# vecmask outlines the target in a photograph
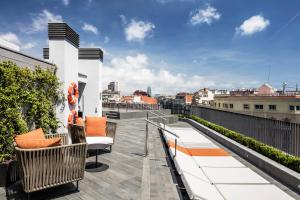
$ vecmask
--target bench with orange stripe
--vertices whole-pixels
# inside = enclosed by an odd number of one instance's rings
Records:
[[[218,148],[186,148],[177,144],[176,150],[181,151],[181,152],[191,156],[230,156],[228,152],[227,153],[224,149]],[[175,143],[169,140],[167,143],[169,148],[175,148]]]

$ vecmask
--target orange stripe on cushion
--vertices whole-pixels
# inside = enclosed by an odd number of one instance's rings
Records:
[[[193,149],[189,149],[189,151],[192,157],[193,156],[229,156],[229,154],[224,150],[220,148],[202,148],[204,149],[196,148],[191,148]]]
[[[229,153],[224,150],[220,148],[186,148],[179,145],[177,145],[176,149],[188,155],[193,156],[229,156]],[[169,147],[171,147],[175,148],[175,143],[171,141],[168,141],[167,143]]]

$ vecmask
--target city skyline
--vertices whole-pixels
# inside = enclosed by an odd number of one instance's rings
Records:
[[[130,1],[110,1],[105,3],[93,0],[79,1],[70,0],[38,1],[3,1],[0,22],[1,28],[0,37],[20,47],[21,51],[37,57],[41,57],[42,48],[48,46],[46,39],[48,22],[69,22],[82,36],[81,47],[99,47],[104,51],[103,86],[112,80],[120,82],[124,91],[128,93],[140,88],[146,88],[151,85],[153,93],[173,94],[183,91],[193,92],[203,87],[229,89],[245,87],[250,88],[255,88],[268,81],[268,76],[270,68],[270,82],[275,88],[280,89],[282,82],[287,82],[289,87],[295,87],[299,78],[297,68],[300,62],[297,58],[299,27],[300,3],[296,1],[289,1],[289,4],[284,1],[263,2],[259,1],[230,1],[226,2],[218,1],[174,0]]]

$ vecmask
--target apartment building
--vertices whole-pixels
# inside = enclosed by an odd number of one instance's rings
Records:
[[[174,101],[175,104],[191,104],[192,102],[193,96],[194,94],[182,92],[183,93],[180,93],[176,94]]]
[[[296,123],[300,123],[300,95],[253,95],[243,96],[222,95],[214,97],[214,101],[212,106],[217,109],[240,113],[250,115],[261,117],[270,118],[285,121]]]
[[[193,97],[192,102],[195,105],[200,104],[204,105],[208,105],[214,100],[214,96],[213,92],[207,89],[208,88],[204,88],[202,89],[198,90],[200,91],[195,92]]]
[[[108,90],[112,91],[113,92],[119,92],[120,90],[119,82],[113,81],[109,83],[108,86]]]

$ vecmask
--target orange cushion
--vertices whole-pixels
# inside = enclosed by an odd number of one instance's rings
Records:
[[[41,139],[25,139],[15,138],[15,141],[17,145],[19,148],[28,149],[42,148],[46,147],[59,146],[61,143],[61,138],[57,138]]]
[[[86,131],[86,136],[106,136],[106,130],[105,132],[106,126],[106,117],[91,117],[87,116],[86,119],[85,125]]]
[[[45,139],[44,133],[42,129],[43,128],[39,128],[39,129],[34,130],[27,133],[21,135],[17,135],[15,139]]]
[[[43,131],[42,128],[38,128],[40,129],[37,129],[21,135],[17,135],[15,138],[16,145],[20,148],[28,149],[35,148],[41,148],[45,147],[56,146],[60,145],[61,141],[61,138],[56,138],[46,139]]]
[[[76,125],[83,126],[84,126],[84,120],[80,117],[78,117],[78,119],[77,117],[75,121]]]

